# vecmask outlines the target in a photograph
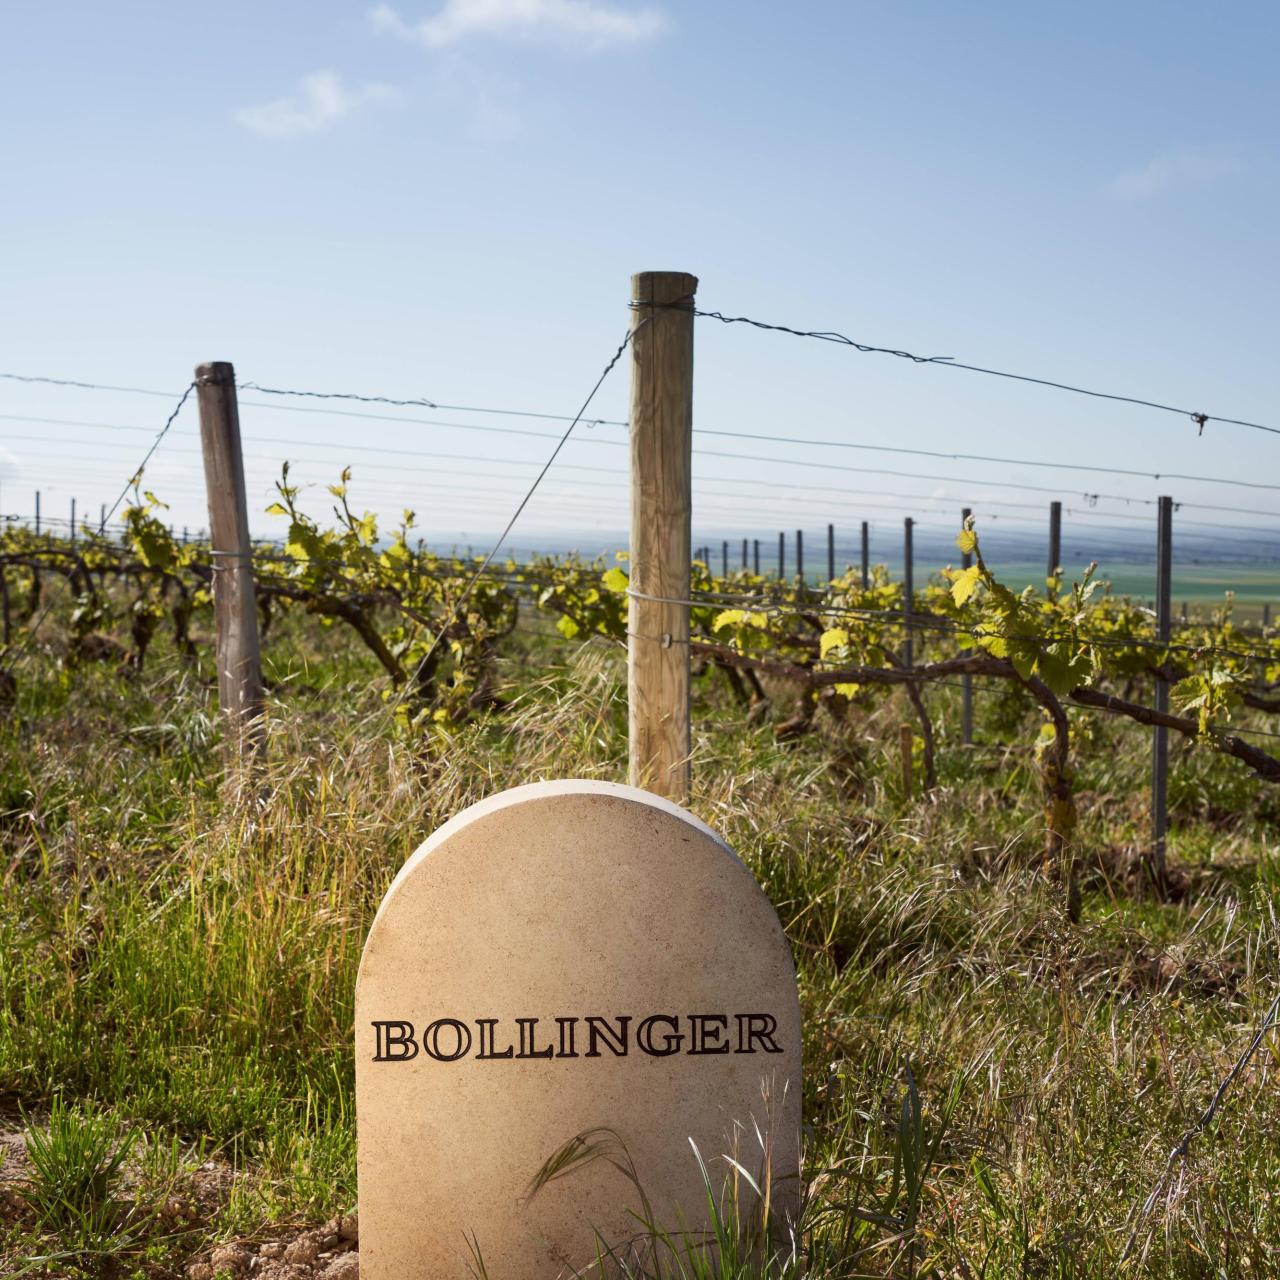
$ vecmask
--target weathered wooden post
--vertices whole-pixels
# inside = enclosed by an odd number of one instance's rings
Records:
[[[869,525],[868,521],[862,521],[860,534],[861,538],[860,564],[861,568],[861,585],[864,590],[869,586]]]
[[[780,531],[778,537],[778,560],[777,575],[780,583],[785,577],[785,533]]]
[[[749,568],[748,548],[748,539],[744,537],[742,540],[741,551],[741,567],[744,572]]]
[[[722,540],[722,577],[727,577],[729,573],[729,545],[728,540]]]
[[[1152,872],[1158,884],[1164,884],[1166,877],[1168,744],[1168,729],[1161,724],[1153,728],[1152,796],[1153,820],[1153,849]],[[1157,621],[1157,639],[1164,644],[1170,640],[1171,627],[1172,497],[1160,495],[1158,502],[1156,605]],[[1155,708],[1158,713],[1169,714],[1169,683],[1161,676],[1156,677]]]
[[[828,582],[834,581],[836,577],[835,564],[835,531],[834,524],[828,522],[827,532]]]
[[[262,742],[255,723],[262,714],[264,697],[238,409],[233,366],[226,361],[198,365],[195,374],[210,524],[219,702],[228,723],[233,752],[241,758],[255,751]]]
[[[760,546],[759,539],[753,539],[753,573],[758,576],[760,572]]]
[[[36,489],[35,496],[34,518],[35,520],[35,533],[38,537],[41,531],[41,491]]]
[[[628,663],[630,782],[682,804],[690,791],[690,665],[688,600],[690,587],[692,403],[695,276],[680,272],[643,272],[632,277],[630,452],[631,477],[630,588]]]

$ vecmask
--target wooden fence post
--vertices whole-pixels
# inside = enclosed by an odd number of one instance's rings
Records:
[[[778,537],[778,560],[777,575],[780,583],[785,577],[785,533],[780,531]]]
[[[805,585],[804,576],[803,531],[798,529],[795,536],[796,558],[796,573],[800,589],[803,590]]]
[[[34,510],[35,524],[35,533],[38,537],[41,531],[41,490],[35,490],[35,506]]]
[[[722,577],[727,577],[729,573],[729,544],[727,540],[722,540]]]
[[[629,781],[679,803],[688,802],[691,778],[689,606],[674,602],[690,598],[691,486],[694,299],[697,277],[679,272],[643,272],[632,277],[630,440],[631,492],[629,645]]]
[[[744,537],[742,540],[741,553],[741,567],[744,572],[749,568],[748,545],[748,539]]]
[[[836,579],[835,562],[835,528],[833,523],[828,523],[827,530],[828,576],[828,581],[832,582]]]
[[[1158,725],[1153,728],[1152,793],[1153,843],[1152,871],[1157,884],[1163,885],[1166,879],[1168,744],[1168,728]],[[1160,496],[1158,500],[1156,608],[1157,616],[1157,639],[1162,642],[1169,642],[1171,630],[1172,497]],[[1167,714],[1169,710],[1169,683],[1158,675],[1155,690],[1155,710]]]
[[[861,585],[864,590],[869,587],[869,525],[868,521],[861,521]]]
[[[753,573],[758,576],[760,572],[760,568],[759,539],[753,539]]]
[[[257,723],[263,709],[264,691],[262,683],[256,606],[237,399],[233,366],[225,361],[198,365],[195,374],[210,525],[218,680],[220,707],[227,719],[235,756],[243,758],[260,748],[261,737]]]

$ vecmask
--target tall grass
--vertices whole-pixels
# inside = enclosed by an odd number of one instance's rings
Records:
[[[1127,862],[1144,837],[1145,734],[1083,720],[1081,858],[1087,869],[1082,924],[1069,923],[1057,889],[1037,873],[1042,817],[1029,746],[1036,724],[986,698],[978,748],[962,750],[950,693],[930,694],[941,743],[940,787],[929,797],[904,798],[896,775],[898,708],[891,703],[793,743],[776,744],[768,725],[748,727],[710,679],[698,683],[695,809],[745,857],[781,914],[797,960],[805,1019],[805,1211],[798,1236],[767,1255],[741,1250],[722,1275],[963,1277],[1260,1276],[1280,1274],[1280,1097],[1270,1083],[1271,1049],[1243,1079],[1150,1216],[1137,1215],[1176,1138],[1203,1105],[1280,978],[1274,914],[1276,803],[1215,756],[1174,760],[1175,850],[1186,871],[1181,901],[1151,900]],[[20,686],[17,713],[0,728],[0,1090],[31,1108],[80,1104],[160,1136],[202,1140],[245,1173],[214,1233],[248,1230],[274,1217],[322,1217],[355,1202],[351,1035],[354,976],[364,933],[391,878],[415,845],[446,817],[496,789],[551,776],[625,778],[624,672],[614,651],[517,638],[503,660],[506,713],[414,746],[396,740],[370,673],[338,633],[284,618],[271,638],[270,749],[262,785],[232,801],[222,787],[208,676],[164,655],[140,678],[36,666]],[[683,1272],[664,1254],[665,1275],[710,1275],[686,1250]],[[726,1232],[747,1239],[733,1205],[716,1205]]]

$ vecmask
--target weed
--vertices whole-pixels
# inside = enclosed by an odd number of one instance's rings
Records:
[[[1080,755],[1078,853],[1087,875],[1082,923],[1073,925],[1037,867],[1044,831],[1038,784],[1016,703],[978,698],[977,747],[961,747],[958,694],[932,689],[940,784],[910,801],[896,792],[898,707],[892,698],[781,745],[765,723],[748,729],[712,670],[694,683],[696,811],[738,850],[777,907],[796,957],[805,1025],[805,1205],[794,1235],[762,1237],[751,1161],[724,1193],[720,1155],[705,1151],[711,1228],[724,1275],[943,1279],[1268,1277],[1280,1273],[1280,1094],[1263,1084],[1275,1061],[1265,1053],[1248,1069],[1121,1261],[1139,1207],[1280,984],[1275,799],[1213,753],[1174,754],[1171,792],[1180,798],[1169,849],[1186,882],[1177,901],[1158,901],[1125,870],[1144,847],[1149,738],[1138,730],[1082,718],[1096,744]],[[418,841],[459,809],[500,788],[547,777],[625,778],[625,677],[620,651],[521,632],[504,642],[500,664],[503,716],[484,716],[412,747],[394,738],[375,674],[345,634],[289,612],[273,624],[263,662],[275,687],[263,796],[237,803],[220,794],[209,678],[157,639],[145,670],[127,681],[96,663],[65,678],[54,646],[29,664],[0,734],[0,1094],[60,1115],[57,1151],[79,1142],[84,1158],[49,1157],[41,1202],[0,1240],[0,1273],[87,1266],[128,1239],[138,1264],[173,1231],[143,1209],[188,1175],[193,1148],[224,1159],[237,1171],[228,1204],[200,1229],[205,1240],[295,1216],[318,1220],[355,1202],[351,1001],[362,940],[383,892]],[[704,1276],[713,1261],[681,1241],[681,1225],[647,1220],[650,1237],[672,1242],[632,1262],[636,1275]],[[779,720],[790,714],[785,683],[769,687]]]

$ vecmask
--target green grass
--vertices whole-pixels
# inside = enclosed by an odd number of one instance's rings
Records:
[[[1277,798],[1232,762],[1203,751],[1174,751],[1172,854],[1184,875],[1175,901],[1153,900],[1132,865],[1147,836],[1148,732],[1078,715],[1083,920],[1069,923],[1059,890],[1037,873],[1044,827],[1032,750],[1037,723],[1001,698],[977,698],[979,746],[962,748],[955,691],[930,691],[939,739],[939,787],[928,797],[902,795],[896,730],[907,711],[892,700],[781,746],[766,723],[749,729],[712,672],[696,680],[695,810],[743,854],[781,914],[798,964],[805,1021],[806,1218],[797,1245],[737,1256],[732,1276],[1165,1277],[1269,1276],[1280,1272],[1280,1098],[1268,1079],[1276,1049],[1268,1044],[1149,1217],[1137,1216],[1175,1141],[1206,1104],[1280,979],[1275,919]],[[191,670],[161,645],[139,678],[99,666],[64,672],[52,653],[24,666],[15,710],[0,726],[0,1096],[38,1116],[72,1178],[86,1175],[131,1141],[125,1190],[57,1198],[129,1218],[109,1250],[85,1246],[82,1226],[29,1205],[0,1219],[0,1270],[16,1272],[57,1254],[88,1274],[172,1275],[201,1242],[257,1231],[270,1221],[317,1221],[355,1203],[351,1028],[354,975],[365,931],[392,876],[428,831],[469,803],[505,786],[557,775],[625,780],[625,672],[619,651],[520,632],[501,657],[507,712],[414,747],[394,737],[375,673],[340,632],[292,614],[276,619],[265,654],[273,690],[266,778],[247,791],[223,784],[210,670]],[[229,1195],[180,1230],[161,1211],[210,1154],[239,1171]],[[671,1254],[635,1274],[710,1275],[707,1258],[677,1270]]]

